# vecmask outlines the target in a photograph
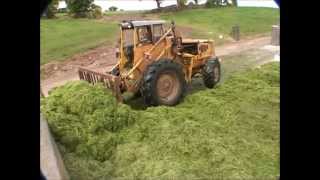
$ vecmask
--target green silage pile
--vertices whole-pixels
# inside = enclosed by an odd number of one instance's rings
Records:
[[[101,86],[93,86],[83,82],[73,82],[54,90],[49,97],[41,100],[41,110],[47,119],[50,127],[62,153],[67,168],[72,178],[78,180],[105,179],[125,177],[131,179],[147,179],[154,178],[161,179],[230,178],[238,178],[242,179],[257,178],[276,178],[279,174],[279,95],[279,63],[270,63],[260,68],[233,75],[217,88],[200,91],[188,95],[180,105],[173,107],[151,107],[145,110],[135,110],[124,104],[117,104],[112,95]]]

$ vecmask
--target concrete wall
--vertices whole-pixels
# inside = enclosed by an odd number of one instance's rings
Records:
[[[43,173],[47,180],[68,180],[70,179],[68,174],[63,163],[63,161],[60,154],[56,144],[51,134],[46,120],[41,116],[40,121],[40,167]]]

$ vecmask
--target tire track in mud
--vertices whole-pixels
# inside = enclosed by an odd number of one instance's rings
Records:
[[[105,72],[109,70],[116,64],[115,51],[115,45],[103,45],[99,47],[85,52],[80,54],[75,55],[63,62],[57,63],[50,63],[42,66],[41,68],[42,76],[41,85],[44,95],[47,96],[49,90],[55,87],[60,86],[64,84],[69,81],[79,80],[77,71],[78,67],[83,67],[91,69],[97,71],[101,72]],[[265,37],[261,37],[249,39],[245,39],[237,42],[233,42],[222,45],[215,47],[216,55],[222,57],[223,61],[224,56],[236,54],[253,49],[260,49],[266,45],[270,44],[270,37],[269,36]]]

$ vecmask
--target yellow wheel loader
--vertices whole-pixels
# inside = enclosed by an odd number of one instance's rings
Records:
[[[187,84],[191,82],[193,76],[197,74],[201,74],[206,87],[212,88],[220,81],[220,59],[215,56],[213,41],[209,40],[195,39],[186,39],[181,37],[180,33],[176,29],[173,21],[168,27],[163,20],[147,20],[145,21],[123,21],[120,25],[120,33],[119,50],[116,54],[118,61],[110,72],[102,73],[97,72],[87,69],[79,68],[79,76],[81,80],[85,80],[94,84],[100,82],[112,90],[119,102],[123,100],[122,94],[125,92],[130,92],[134,94],[141,94],[144,100],[147,105],[166,105],[170,106],[175,105],[181,101],[185,93]]]

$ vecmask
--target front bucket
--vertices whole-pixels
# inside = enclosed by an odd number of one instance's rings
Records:
[[[87,81],[92,84],[102,83],[104,86],[112,90],[113,93],[117,100],[121,102],[123,101],[123,98],[121,94],[120,87],[121,80],[120,77],[109,74],[105,74],[103,73],[97,72],[87,69],[83,68],[79,68],[79,70],[78,71],[80,80],[84,80]]]

